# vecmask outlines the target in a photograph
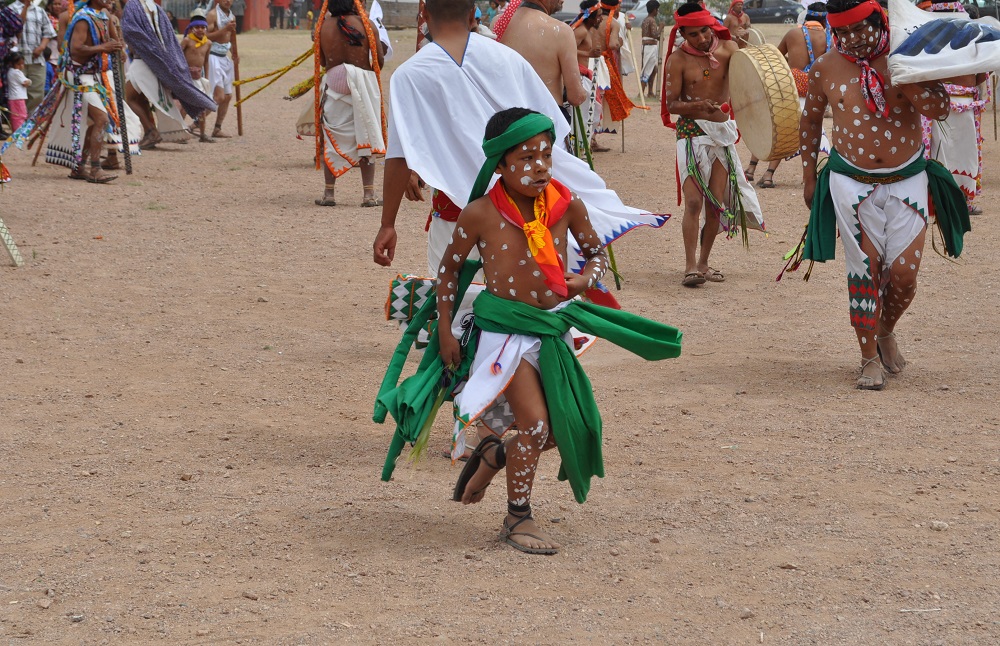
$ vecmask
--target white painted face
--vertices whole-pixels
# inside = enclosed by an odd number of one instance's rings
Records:
[[[543,192],[551,180],[552,152],[552,144],[549,133],[540,133],[519,145],[507,154],[505,161],[498,169],[508,191],[534,198]]]

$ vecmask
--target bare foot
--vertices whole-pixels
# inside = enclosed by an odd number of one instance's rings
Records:
[[[215,138],[231,138],[231,135],[223,134],[221,127],[217,127],[213,130],[212,137]]]
[[[885,385],[885,374],[877,356],[867,359],[862,359],[861,374],[856,383],[856,388],[862,390],[874,390],[879,391],[884,389]]]
[[[877,345],[878,351],[882,364],[889,373],[895,375],[901,373],[907,363],[901,352],[899,350],[895,335],[895,333],[879,334],[877,340]]]
[[[541,531],[530,514],[524,517],[508,514],[505,518],[500,536],[502,541],[518,550],[529,554],[548,555],[556,554],[562,546]]]

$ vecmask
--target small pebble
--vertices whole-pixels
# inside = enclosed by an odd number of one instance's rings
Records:
[[[244,591],[242,594],[243,597],[247,599],[256,601],[259,599],[259,595],[251,591]]]
[[[615,548],[612,548],[609,552],[611,556],[618,556],[619,554],[619,550]]]
[[[257,302],[261,303],[265,303],[269,302],[268,299],[267,299],[263,297],[258,297]]]
[[[37,601],[36,604],[39,607],[43,609],[47,609],[52,605],[52,600],[48,598],[42,598]]]
[[[799,569],[799,565],[790,562],[786,562],[778,566],[782,569],[789,570],[795,570]]]
[[[192,480],[193,476],[192,474],[188,473],[183,473],[185,474],[181,474],[180,479],[183,481],[188,481]]]
[[[934,531],[946,531],[949,527],[948,523],[941,521],[932,521],[929,526]]]
[[[73,623],[78,623],[83,621],[84,619],[84,615],[80,614],[76,615],[71,615],[70,618]]]
[[[740,618],[743,619],[748,619],[754,617],[754,613],[748,608],[744,608],[741,612],[740,614]]]
[[[207,629],[199,629],[195,632],[196,636],[206,636],[211,632]]]
[[[654,536],[649,539],[650,543],[658,544],[661,540],[658,536]]]
[[[950,386],[946,385],[943,384],[938,387],[938,390],[943,391],[948,391],[950,390]]]

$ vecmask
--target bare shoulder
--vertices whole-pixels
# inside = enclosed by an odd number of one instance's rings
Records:
[[[469,203],[461,212],[459,219],[468,230],[477,232],[481,231],[484,224],[490,221],[496,217],[496,210],[489,196],[483,196]]]
[[[576,193],[571,193],[571,202],[567,208],[566,215],[571,223],[578,223],[583,221],[588,218],[588,212],[586,206]]]
[[[730,55],[734,53],[740,49],[734,40],[725,40],[720,42],[720,48],[724,51],[729,53]]]

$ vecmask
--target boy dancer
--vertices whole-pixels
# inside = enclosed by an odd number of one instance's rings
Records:
[[[530,500],[538,459],[544,451],[558,446],[562,462],[561,477],[568,479],[579,503],[585,501],[592,475],[603,477],[601,422],[590,384],[565,339],[570,325],[587,334],[599,335],[650,360],[679,356],[681,334],[674,328],[613,309],[571,300],[596,284],[608,267],[608,257],[581,201],[551,176],[554,123],[549,117],[520,107],[496,113],[487,124],[483,147],[486,157],[438,273],[437,330],[418,373],[395,389],[384,384],[378,399],[403,425],[406,410],[428,409],[419,402],[435,395],[414,386],[453,372],[451,383],[463,384],[455,402],[461,424],[483,421],[499,435],[515,426],[519,429],[503,442],[491,435],[480,442],[460,475],[452,498],[465,504],[480,502],[493,477],[504,467],[507,471],[508,512],[502,524],[501,541],[529,554],[555,554],[561,545],[542,533],[531,516]],[[472,249],[480,250],[486,284],[474,301],[475,321],[453,320],[454,309],[468,285],[469,272],[459,272]],[[578,275],[565,269],[571,239],[586,262]],[[487,194],[487,188],[495,172],[502,176]]]
[[[232,42],[236,29],[235,17],[230,11],[232,0],[219,0],[214,10],[207,13],[207,38],[212,41],[207,67],[211,96],[218,106],[216,120],[213,130],[212,138],[230,138],[221,129],[234,93],[235,68],[236,60],[230,57]]]
[[[209,97],[212,93],[205,73],[209,62],[210,48],[210,40],[206,37],[207,27],[207,19],[200,17],[193,17],[185,31],[185,37],[182,41],[181,46],[194,84]],[[196,121],[200,132],[199,142],[214,143],[212,139],[206,136],[205,131],[207,116],[207,112],[203,112]]]

